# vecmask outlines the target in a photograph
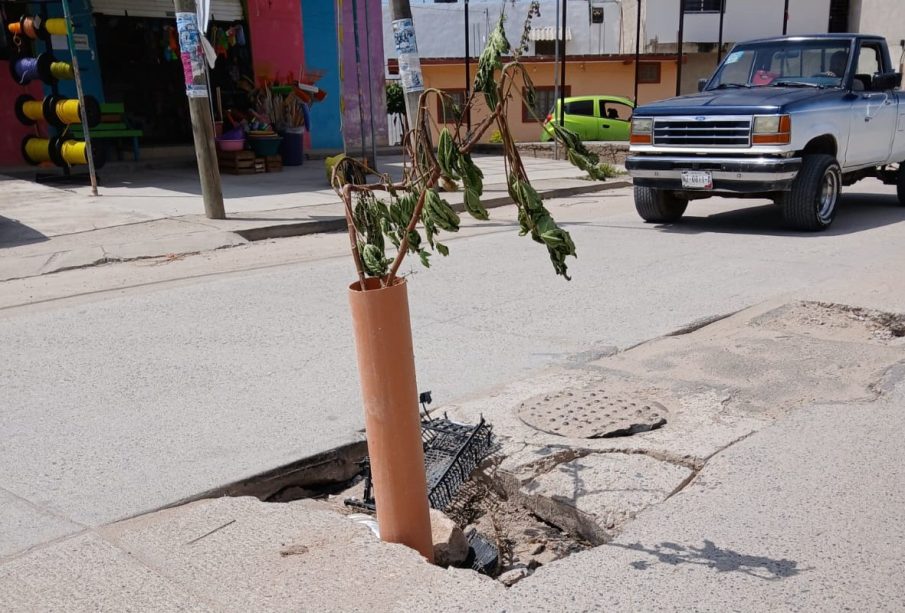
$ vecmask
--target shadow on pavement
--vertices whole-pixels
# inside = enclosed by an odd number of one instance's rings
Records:
[[[694,215],[695,202],[690,202],[688,212],[679,223],[656,226],[663,232],[687,234],[703,233],[752,234],[774,236],[789,236],[816,237],[851,234],[905,221],[905,207],[900,207],[894,194],[843,194],[838,206],[836,217],[829,230],[821,232],[800,232],[786,229],[780,208],[772,204],[764,204],[730,210],[702,217]]]
[[[765,580],[778,580],[797,575],[808,569],[800,569],[796,561],[785,559],[774,559],[762,556],[753,556],[718,547],[711,541],[705,539],[703,547],[685,546],[669,542],[665,542],[649,547],[636,543],[625,545],[612,543],[608,545],[648,554],[657,558],[658,562],[669,565],[692,564],[704,566],[719,572],[739,572]],[[637,560],[630,565],[637,570],[646,570],[652,567],[651,562],[644,560]]]
[[[20,246],[49,240],[47,236],[38,231],[15,220],[0,216],[0,248],[4,248]]]

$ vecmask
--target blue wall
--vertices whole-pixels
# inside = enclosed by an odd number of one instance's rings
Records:
[[[327,97],[322,101],[313,105],[311,109],[312,129],[310,135],[312,149],[343,149],[342,125],[340,107],[341,96],[338,59],[338,46],[335,2],[331,0],[301,0],[302,7],[303,41],[306,67],[311,70],[322,71],[324,75],[316,85],[327,92]]]
[[[70,9],[73,20],[75,33],[87,35],[90,50],[82,50],[76,51],[84,93],[93,96],[100,102],[104,101],[103,89],[97,52],[97,45],[89,0],[69,0]],[[75,81],[59,81],[58,88],[61,95],[72,98],[77,96]],[[62,6],[58,3],[49,3],[47,7],[49,17],[63,17]],[[58,60],[69,61],[70,55],[66,47],[57,48],[55,43],[53,51],[54,55]],[[45,86],[45,93],[50,94],[50,88]],[[32,4],[33,9],[38,7]]]

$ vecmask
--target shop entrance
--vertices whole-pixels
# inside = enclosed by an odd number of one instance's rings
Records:
[[[124,103],[127,118],[145,133],[141,141],[148,145],[188,144],[192,142],[192,133],[174,17],[166,18],[96,14],[95,21],[98,54],[105,101]],[[219,93],[224,108],[229,108],[236,100],[244,99],[246,90],[253,84],[251,57],[244,22],[211,22],[208,36],[218,55],[216,64],[210,73],[211,97],[215,118],[219,119],[216,100]]]

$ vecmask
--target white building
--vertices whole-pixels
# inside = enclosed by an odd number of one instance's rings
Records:
[[[899,70],[905,72],[905,26],[905,0],[846,0],[848,10],[847,15],[848,27],[849,31],[883,35],[887,40],[892,58],[893,64],[899,66]]]
[[[604,55],[621,53],[624,45],[623,33],[622,3],[616,0],[605,1],[569,0],[566,11],[567,21],[566,44],[568,54],[576,55]],[[431,36],[418,36],[419,56],[427,58],[442,58],[465,57],[465,43],[464,2],[418,3],[412,1],[411,7],[416,30],[430,32]],[[526,0],[470,0],[469,5],[470,54],[477,57],[483,47],[488,31],[496,25],[502,8],[508,17],[506,24],[507,37],[513,45],[518,44],[530,2]],[[533,33],[526,55],[551,55],[556,35],[556,3],[552,0],[541,0],[541,15],[532,20]],[[384,37],[386,58],[396,57],[393,41],[390,11],[388,7],[384,9]]]
[[[717,64],[717,43],[720,39],[720,7],[724,9],[722,31],[723,51],[736,42],[758,38],[782,35],[784,26],[788,34],[808,34],[832,32],[861,32],[884,35],[887,39],[894,64],[905,64],[905,0],[788,0],[787,23],[785,13],[786,0],[641,0],[641,52],[646,55],[677,54],[680,10],[684,9],[683,40],[682,93],[694,91],[699,78],[709,75]],[[566,50],[569,56],[628,56],[635,52],[638,0],[567,0]],[[427,58],[463,58],[465,46],[464,0],[438,2],[411,0],[414,22],[434,26],[418,30],[443,34],[420,37],[418,41],[421,56]],[[503,7],[511,17],[506,26],[508,38],[515,45],[520,38],[523,21],[529,4],[528,0],[470,0],[470,52],[475,58],[483,47],[488,30],[494,26]],[[527,55],[551,55],[556,31],[556,7],[562,0],[540,0],[541,16],[536,18]],[[387,6],[384,12],[384,34],[386,57],[394,58],[390,12]]]

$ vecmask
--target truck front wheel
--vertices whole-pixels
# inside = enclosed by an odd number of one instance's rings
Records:
[[[823,154],[805,155],[799,173],[792,185],[791,190],[782,201],[783,216],[788,226],[797,230],[814,231],[823,230],[830,226],[834,218],[841,187],[841,169],[833,156]]]
[[[677,221],[683,216],[688,204],[688,200],[677,197],[672,192],[648,187],[634,186],[634,199],[637,212],[647,223],[669,223]]]

